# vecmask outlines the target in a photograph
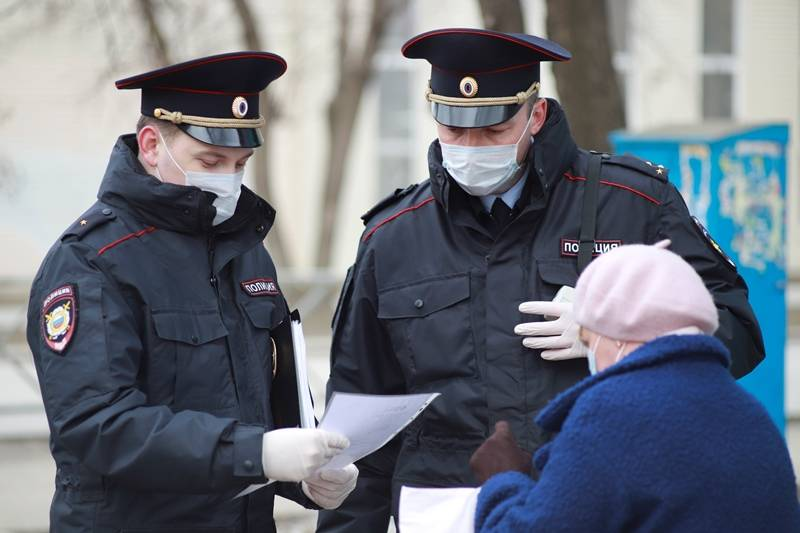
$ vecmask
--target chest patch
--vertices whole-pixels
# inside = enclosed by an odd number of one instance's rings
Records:
[[[71,284],[66,284],[54,290],[44,299],[42,307],[42,331],[44,339],[48,347],[57,354],[63,354],[72,340],[77,323],[78,312],[75,286]]]
[[[596,257],[617,248],[623,244],[621,240],[595,240],[592,255]],[[576,240],[567,239],[561,238],[561,257],[577,257],[579,252],[580,242]]]
[[[240,285],[245,293],[252,297],[263,296],[274,296],[280,294],[277,284],[272,278],[257,278],[252,280],[242,281]]]

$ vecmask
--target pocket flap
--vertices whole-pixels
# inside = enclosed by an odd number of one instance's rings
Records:
[[[468,273],[465,273],[421,281],[410,285],[385,290],[378,294],[378,318],[385,319],[424,317],[467,299],[470,295],[470,281]]]
[[[273,329],[285,319],[287,315],[282,306],[277,305],[273,299],[250,299],[243,303],[244,310],[253,325],[257,328]]]
[[[537,261],[537,267],[540,277],[547,283],[561,286],[566,285],[574,288],[578,277],[577,268],[577,261],[568,259],[557,259],[555,260],[543,260]]]
[[[162,339],[181,342],[194,345],[203,344],[227,336],[228,332],[223,323],[218,310],[214,309],[187,310],[181,309],[164,309],[160,310],[154,309],[151,314],[154,322],[156,333]]]

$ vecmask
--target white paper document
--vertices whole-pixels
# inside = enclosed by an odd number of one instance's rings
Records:
[[[350,446],[334,457],[321,469],[339,469],[351,464],[381,448],[410,424],[440,393],[384,396],[344,393],[335,392],[332,396],[318,428],[344,435],[350,440]]]
[[[316,424],[315,419],[308,378],[306,349],[306,345],[302,327],[302,323],[298,320],[291,320],[291,328],[295,361],[297,384],[297,388],[299,397],[300,421],[302,428],[314,428]]]
[[[401,490],[399,509],[399,530],[403,533],[473,533],[477,499],[481,488],[415,488],[403,486]]]
[[[321,470],[343,468],[378,450],[403,430],[437,397],[439,393],[386,396],[343,393],[336,392],[332,395],[318,428],[344,435],[350,440],[350,446],[332,458]],[[255,491],[269,484],[251,485],[234,498],[239,498]],[[313,409],[308,412],[313,427]],[[299,347],[295,346],[296,354]]]

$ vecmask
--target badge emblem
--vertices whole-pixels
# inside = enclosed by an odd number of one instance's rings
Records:
[[[250,296],[254,297],[261,296],[272,296],[280,294],[277,284],[272,278],[257,278],[250,280],[241,282],[240,284],[244,292]]]
[[[233,100],[232,107],[232,112],[235,117],[240,119],[245,117],[247,113],[249,108],[247,100],[244,97],[238,96]]]
[[[468,76],[461,79],[459,86],[460,91],[466,98],[471,98],[477,95],[478,90],[478,86],[477,81],[472,77]]]
[[[77,322],[77,303],[75,285],[67,284],[52,291],[44,300],[42,308],[43,322],[43,336],[48,347],[57,354],[63,354],[73,337]]]
[[[614,249],[617,248],[623,244],[621,240],[595,240],[592,252],[592,257],[597,257]],[[579,254],[580,242],[576,240],[567,239],[561,238],[561,257],[577,257]]]

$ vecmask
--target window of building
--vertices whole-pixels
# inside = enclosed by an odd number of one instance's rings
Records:
[[[702,95],[702,119],[735,119],[736,64],[735,45],[735,14],[737,0],[703,0],[701,81]]]

